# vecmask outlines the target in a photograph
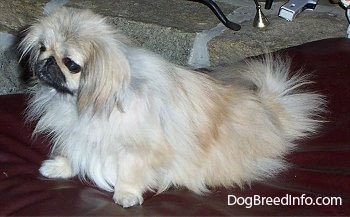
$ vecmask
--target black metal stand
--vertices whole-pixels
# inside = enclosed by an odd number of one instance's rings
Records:
[[[209,7],[223,24],[227,27],[235,31],[237,31],[241,29],[241,27],[239,24],[229,21],[216,3],[212,0],[189,0],[191,1],[198,2],[203,4]],[[271,8],[273,1],[274,0],[266,0],[265,3],[265,9],[271,9]]]
[[[223,24],[227,27],[235,31],[237,31],[241,29],[241,27],[239,24],[229,21],[223,13],[219,7],[214,1],[210,0],[189,0],[191,1],[198,2],[203,4],[209,7]]]
[[[273,1],[274,0],[266,0],[265,5],[265,9],[271,9]]]

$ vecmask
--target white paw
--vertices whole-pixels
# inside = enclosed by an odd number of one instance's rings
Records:
[[[131,206],[140,205],[144,202],[143,201],[142,195],[129,192],[130,191],[115,191],[114,194],[113,198],[115,202],[116,203],[120,205],[124,208],[133,207]]]
[[[74,176],[72,169],[70,165],[70,164],[66,158],[59,156],[58,156],[53,159],[47,160],[43,162],[39,170],[42,175],[49,178],[69,178]]]

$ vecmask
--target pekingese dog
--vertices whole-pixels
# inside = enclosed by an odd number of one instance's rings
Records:
[[[282,157],[291,150],[296,140],[307,136],[316,131],[320,124],[318,116],[322,109],[324,101],[322,96],[315,93],[302,91],[301,87],[309,83],[305,76],[288,74],[290,63],[268,56],[262,60],[249,61],[238,70],[233,70],[234,82],[229,84],[214,79],[204,74],[175,65],[148,51],[131,46],[108,24],[104,18],[87,10],[61,8],[40,20],[29,28],[20,45],[21,54],[28,56],[31,68],[37,80],[33,91],[30,96],[26,119],[37,122],[34,133],[47,133],[52,140],[52,150],[50,158],[42,163],[40,172],[43,176],[51,178],[69,178],[75,176],[92,181],[99,188],[114,192],[113,200],[125,208],[143,203],[143,193],[148,190],[161,192],[172,186],[183,186],[197,193],[206,192],[209,188],[217,186],[242,186],[275,174],[287,167]]]

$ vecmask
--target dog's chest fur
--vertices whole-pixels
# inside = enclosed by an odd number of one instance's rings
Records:
[[[114,118],[114,122],[98,116],[78,115],[74,97],[70,96],[65,96],[57,94],[48,94],[47,93],[41,95],[40,91],[33,97],[40,100],[30,104],[30,110],[35,111],[41,116],[34,131],[48,133],[52,139],[52,155],[62,155],[67,158],[70,162],[74,173],[84,179],[93,177],[93,182],[98,186],[106,190],[112,191],[117,177],[118,163],[118,159],[122,158],[126,151],[121,141],[126,140],[131,141],[131,137],[127,135],[118,127],[122,125],[126,126],[134,123],[128,117]]]

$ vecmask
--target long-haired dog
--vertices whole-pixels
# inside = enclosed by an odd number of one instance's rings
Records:
[[[208,187],[242,185],[271,176],[285,168],[286,164],[282,157],[291,150],[295,141],[312,133],[318,128],[320,121],[316,119],[323,106],[322,96],[301,90],[302,86],[309,83],[305,76],[288,74],[289,64],[279,58],[275,59],[268,57],[260,61],[247,62],[244,68],[234,71],[236,79],[232,84],[225,84],[208,76],[170,63],[148,51],[130,46],[102,17],[86,10],[62,8],[43,18],[29,28],[27,34],[21,42],[20,47],[22,54],[29,56],[30,66],[37,80],[34,90],[31,95],[27,112],[28,121],[38,121],[34,133],[47,133],[52,139],[52,150],[50,159],[43,162],[40,171],[42,175],[51,178],[67,178],[75,176],[90,180],[99,187],[108,191],[114,191],[114,201],[126,208],[143,202],[142,193],[149,189],[161,192],[172,186],[183,186],[197,193],[208,191]]]

